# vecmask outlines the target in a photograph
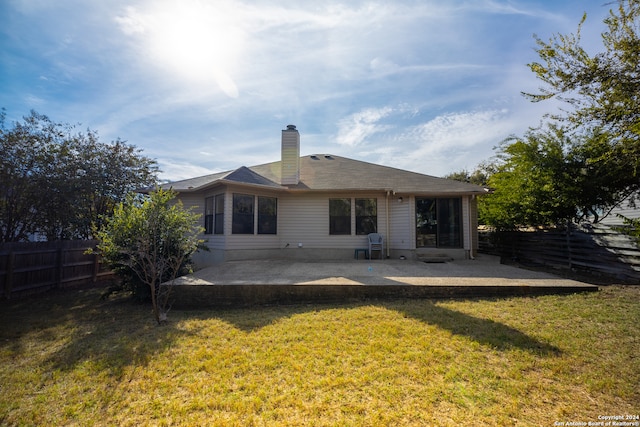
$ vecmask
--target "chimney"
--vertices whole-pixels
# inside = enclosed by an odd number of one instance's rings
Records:
[[[300,173],[300,136],[295,125],[287,125],[287,129],[282,131],[281,162],[281,185],[296,185],[299,183]]]

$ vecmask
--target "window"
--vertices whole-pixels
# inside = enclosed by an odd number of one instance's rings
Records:
[[[205,211],[204,222],[205,234],[223,234],[224,230],[224,194],[220,194],[213,197],[209,197],[205,198]]]
[[[341,199],[329,199],[329,229],[331,235],[351,235],[351,199],[347,198],[343,198]]]
[[[232,229],[232,234],[254,234],[254,195],[233,194],[233,206]]]
[[[277,199],[270,197],[258,197],[258,234],[277,234]]]
[[[212,234],[214,227],[214,197],[206,197],[205,200],[205,211],[204,222],[205,234]]]
[[[462,246],[461,205],[461,198],[416,198],[416,247],[441,247],[456,248]]]
[[[224,234],[224,206],[225,194],[220,194],[215,196],[215,206],[214,213],[215,211],[214,228],[214,234]]]
[[[373,198],[371,199],[355,199],[356,230],[356,235],[366,235],[377,232],[377,199]]]

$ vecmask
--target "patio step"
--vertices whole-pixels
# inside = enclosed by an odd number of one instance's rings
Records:
[[[450,262],[454,260],[453,258],[445,254],[418,254],[417,257],[419,261],[427,263],[443,263]]]

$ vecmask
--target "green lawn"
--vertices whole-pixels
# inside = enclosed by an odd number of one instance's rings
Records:
[[[337,305],[305,305],[170,312],[168,325],[157,327],[148,306],[135,304],[123,296],[100,301],[100,290],[73,291],[20,301],[0,302],[0,425],[314,425],[552,425],[556,422],[598,421],[598,415],[639,414],[640,405],[640,287],[611,286],[599,292],[573,295],[487,300],[396,300]]]

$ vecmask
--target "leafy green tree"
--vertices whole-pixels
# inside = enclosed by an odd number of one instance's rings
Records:
[[[554,225],[568,221],[578,222],[588,220],[598,222],[600,217],[639,187],[629,180],[623,163],[605,155],[609,149],[609,138],[607,133],[595,133],[591,135],[568,135],[564,128],[551,124],[544,128],[529,130],[523,138],[513,137],[503,142],[496,157],[495,171],[488,177],[488,186],[493,190],[491,195],[482,198],[479,205],[480,217],[488,223],[501,228],[511,228],[530,225]]]
[[[544,84],[537,93],[524,93],[531,101],[538,102],[554,98],[562,101],[566,107],[556,114],[546,115],[550,121],[547,126],[529,130],[523,137],[511,137],[499,147],[495,172],[489,175],[488,183],[494,193],[479,202],[479,215],[489,223],[502,228],[510,228],[526,225],[548,225],[562,222],[589,220],[597,222],[623,201],[632,198],[640,189],[640,65],[640,0],[621,0],[604,21],[608,29],[602,35],[604,51],[591,56],[581,45],[580,31],[586,19],[584,15],[576,34],[565,35],[557,34],[546,42],[536,36],[537,52],[541,61],[529,64],[530,68]]]
[[[142,284],[149,290],[155,318],[159,324],[166,321],[172,281],[180,274],[188,271],[190,258],[202,242],[198,236],[204,231],[199,225],[200,215],[185,209],[180,201],[174,201],[176,193],[171,190],[158,189],[147,196],[129,195],[125,201],[116,206],[113,216],[107,218],[97,234],[99,241],[97,250],[112,268],[127,281]],[[161,286],[165,281],[171,284]]]
[[[544,84],[539,93],[523,93],[534,102],[555,98],[562,100],[572,107],[564,116],[560,115],[552,116],[560,120],[565,120],[577,127],[591,126],[602,129],[624,143],[635,143],[640,133],[640,114],[638,94],[640,90],[640,0],[620,0],[616,10],[611,10],[609,15],[604,21],[608,28],[601,36],[605,50],[592,56],[581,46],[581,29],[588,16],[584,15],[575,34],[566,35],[556,34],[547,43],[536,36],[537,52],[542,61],[529,64],[530,68]]]
[[[480,165],[474,170],[470,171],[464,169],[460,171],[451,173],[444,176],[444,178],[473,184],[481,186],[487,186],[488,178],[491,173],[491,164],[484,163]]]
[[[587,174],[603,179],[597,180],[597,186],[605,183],[613,197],[604,198],[599,207],[607,211],[640,188],[640,84],[640,0],[621,0],[604,21],[608,29],[601,34],[604,50],[591,56],[581,45],[581,30],[586,18],[584,14],[575,35],[554,35],[548,42],[536,37],[537,51],[541,61],[529,64],[530,68],[544,84],[537,93],[524,93],[531,101],[538,102],[554,98],[563,101],[567,107],[558,114],[549,114],[550,118],[566,127],[567,131],[576,133],[579,139],[589,139],[592,143],[582,149],[576,146],[575,151],[588,158],[586,168]]]
[[[488,178],[489,187],[493,190],[492,194],[481,199],[479,206],[480,216],[490,224],[503,229],[507,229],[527,225],[543,225],[555,223],[559,218],[564,219],[573,212],[565,211],[563,187],[567,180],[568,166],[565,161],[563,150],[564,140],[547,135],[541,135],[531,132],[524,139],[510,138],[504,142],[497,157],[496,172]]]
[[[28,240],[29,236],[38,233],[50,240],[80,238],[90,238],[94,224],[99,227],[103,217],[108,216],[118,202],[122,202],[128,193],[142,187],[153,186],[157,181],[157,167],[155,161],[142,155],[136,147],[119,140],[108,144],[100,142],[96,131],[77,132],[74,126],[52,122],[48,117],[32,111],[22,122],[14,123],[11,128],[6,128],[4,111],[0,118],[0,145],[3,155],[0,159],[0,241],[13,241]]]
[[[0,226],[1,234],[0,238],[2,242],[27,240],[30,235],[38,231],[41,219],[37,207],[41,202],[41,198],[45,195],[39,185],[44,181],[40,178],[46,165],[52,162],[48,148],[62,137],[61,129],[44,117],[34,112],[24,119],[24,123],[15,123],[13,129],[7,129],[5,121],[6,115],[4,109],[0,115],[0,150],[2,154],[0,158]]]
[[[56,157],[60,159],[46,174],[56,184],[52,187],[59,189],[60,198],[50,200],[52,206],[46,206],[41,209],[47,213],[47,217],[57,220],[47,229],[51,236],[90,238],[93,224],[99,228],[103,218],[112,212],[117,203],[123,201],[128,193],[155,184],[157,168],[154,161],[140,154],[140,150],[120,140],[107,144],[101,143],[96,132],[89,130],[85,133],[78,133],[70,136],[56,147]],[[60,204],[66,210],[60,215]]]

